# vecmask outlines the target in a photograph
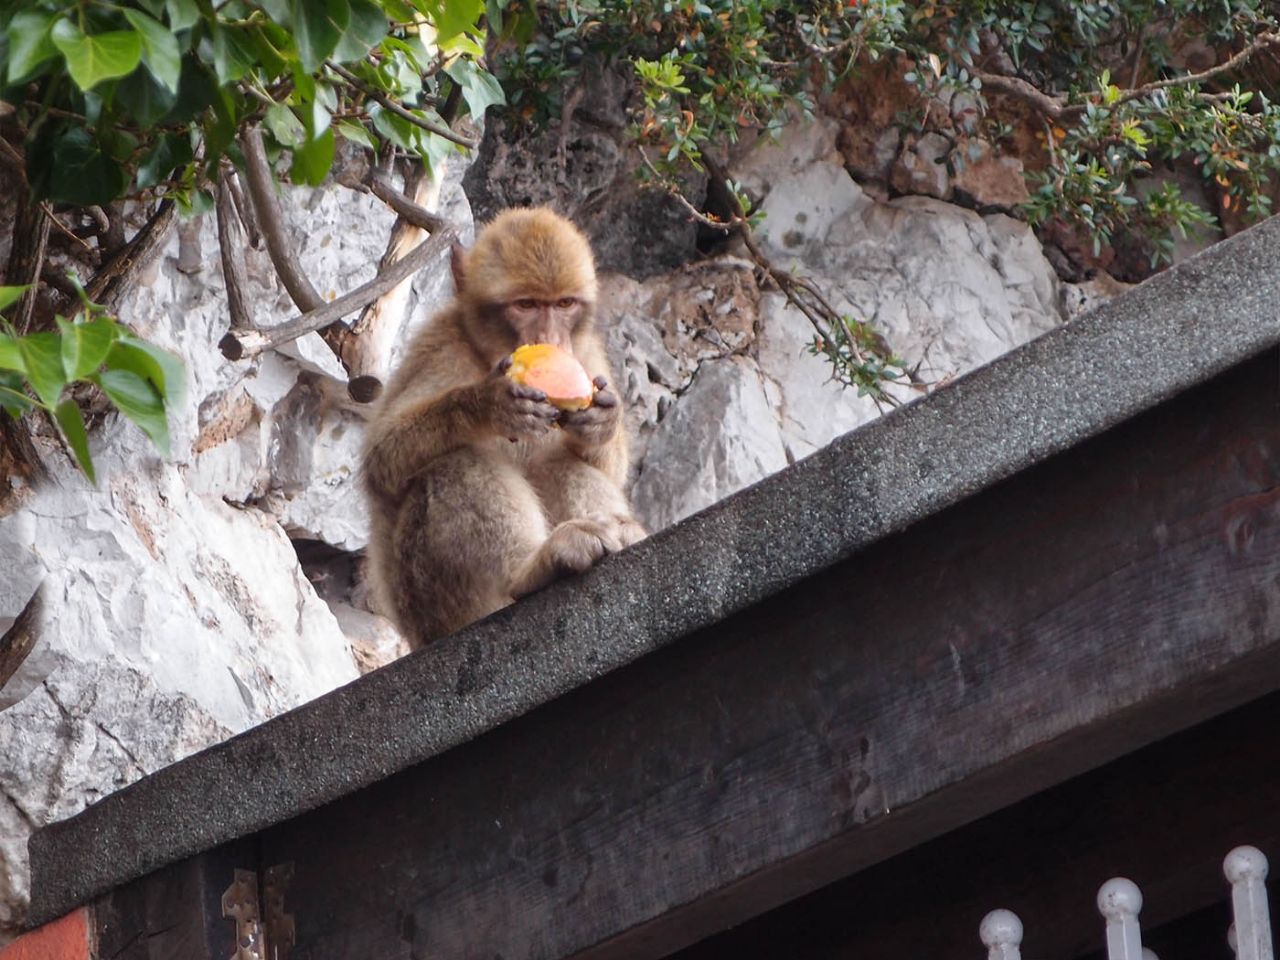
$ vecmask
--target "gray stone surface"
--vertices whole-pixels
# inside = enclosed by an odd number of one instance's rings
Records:
[[[1272,219],[905,408],[845,436],[818,453],[603,563],[583,578],[561,583],[434,646],[134,784],[67,821],[43,829],[32,838],[33,921],[44,921],[95,894],[166,863],[325,803],[450,748],[777,591],[910,524],[1108,428],[1280,342],[1280,219]]]

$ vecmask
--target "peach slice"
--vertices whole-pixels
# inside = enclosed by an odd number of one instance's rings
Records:
[[[582,365],[569,353],[553,345],[540,343],[520,346],[511,356],[511,365],[505,374],[516,382],[544,391],[548,401],[561,410],[574,411],[585,409],[591,405],[595,390],[594,384]]]

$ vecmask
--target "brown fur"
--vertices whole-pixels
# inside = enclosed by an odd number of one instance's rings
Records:
[[[568,573],[584,571],[605,555],[644,537],[621,488],[627,469],[627,444],[616,396],[602,390],[595,405],[577,414],[560,414],[535,391],[512,384],[497,367],[522,342],[554,342],[570,350],[592,375],[611,379],[603,343],[594,326],[596,279],[589,244],[577,229],[547,209],[505,211],[482,231],[473,249],[454,260],[459,289],[455,299],[416,336],[388,384],[370,422],[364,446],[364,479],[373,517],[368,570],[379,603],[416,649]]]

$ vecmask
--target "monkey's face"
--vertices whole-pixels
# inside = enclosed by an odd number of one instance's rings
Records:
[[[491,362],[495,362],[524,344],[545,343],[553,345],[573,354],[575,335],[587,328],[592,313],[591,304],[581,296],[566,295],[551,299],[525,295],[502,303],[483,304],[477,309],[475,327],[469,331],[473,341]]]

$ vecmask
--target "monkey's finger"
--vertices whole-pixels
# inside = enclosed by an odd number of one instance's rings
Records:
[[[544,402],[548,399],[545,392],[538,388],[512,383],[509,391],[513,397],[540,402]]]
[[[605,377],[601,376],[596,376],[592,382],[599,392],[608,389],[608,383]]]
[[[511,356],[507,355],[498,362],[495,368],[495,372],[501,374],[505,374],[507,370],[511,367],[513,360]]]
[[[601,388],[601,391],[595,394],[593,400],[593,406],[596,407],[610,408],[615,407],[618,403],[618,397],[613,393]]]

